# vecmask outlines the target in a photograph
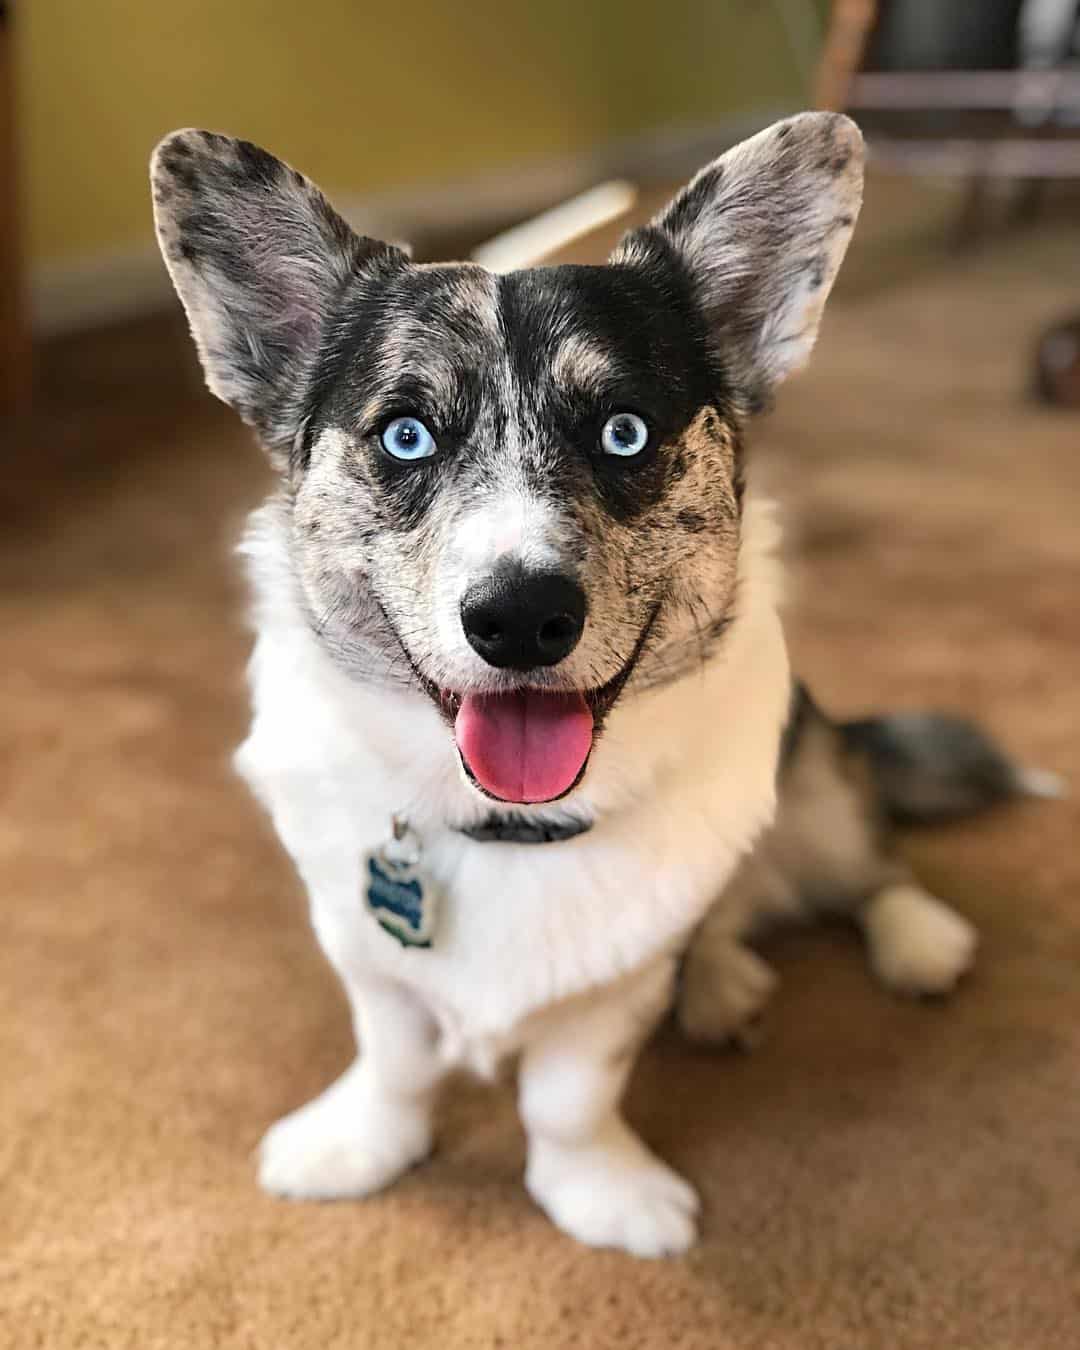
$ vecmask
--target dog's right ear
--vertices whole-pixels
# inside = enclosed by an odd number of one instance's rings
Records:
[[[304,397],[324,333],[340,294],[351,278],[367,272],[374,276],[406,264],[406,255],[392,246],[357,236],[309,180],[250,142],[196,130],[174,131],[157,146],[150,164],[157,239],[186,313],[210,389],[257,429],[270,450],[289,454],[301,428]]]
[[[650,225],[628,234],[611,260],[619,265],[662,269],[673,258],[689,282],[707,328],[710,342],[734,390],[750,410],[767,404],[776,385],[806,362],[816,337],[824,305],[850,239],[862,198],[864,152],[861,134],[855,124],[842,114],[804,113],[770,127],[737,146],[706,167]]]

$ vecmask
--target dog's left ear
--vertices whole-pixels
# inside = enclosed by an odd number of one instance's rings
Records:
[[[704,316],[716,354],[738,394],[752,409],[764,405],[776,384],[806,362],[815,340],[824,305],[849,242],[861,203],[864,153],[861,133],[851,120],[840,114],[806,113],[776,124],[739,145],[704,169],[649,226],[627,235],[610,261],[616,265],[670,267],[672,253],[684,270]]]
[[[300,427],[305,396],[339,297],[350,282],[372,283],[407,264],[406,255],[395,247],[355,234],[311,181],[252,143],[200,130],[182,130],[165,137],[154,153],[151,168],[156,227],[163,256],[187,314],[210,389],[254,426],[277,461],[285,464]]]

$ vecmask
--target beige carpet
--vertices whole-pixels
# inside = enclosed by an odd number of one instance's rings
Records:
[[[386,1194],[362,1204],[294,1205],[258,1193],[249,1155],[266,1124],[328,1083],[350,1054],[345,1007],[310,938],[297,883],[226,760],[245,723],[241,672],[247,646],[225,544],[263,481],[258,458],[225,414],[201,399],[174,330],[146,329],[55,354],[49,378],[56,411],[6,452],[8,502],[0,545],[0,862],[2,866],[0,1340],[3,1347],[274,1350],[357,1347],[752,1350],[1063,1350],[1080,1344],[1080,865],[1077,804],[1029,805],[911,842],[927,881],[973,916],[984,933],[980,969],[952,1004],[920,1007],[889,999],[871,984],[853,939],[840,931],[784,939],[774,953],[784,979],[763,1048],[752,1057],[697,1055],[667,1031],[642,1059],[629,1112],[649,1140],[703,1189],[704,1241],[689,1258],[654,1264],[578,1248],[551,1228],[522,1191],[523,1146],[509,1088],[455,1083],[444,1102],[438,1156]],[[1080,778],[1080,422],[1025,403],[1026,354],[1039,325],[1080,300],[1080,255],[1074,234],[1043,231],[881,291],[854,287],[828,319],[816,364],[758,432],[765,473],[789,501],[797,579],[792,634],[800,665],[829,707],[934,704],[976,713],[1027,759]]]

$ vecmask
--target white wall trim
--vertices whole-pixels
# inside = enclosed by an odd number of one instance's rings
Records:
[[[133,245],[130,249],[104,252],[40,266],[31,272],[31,321],[35,335],[45,337],[160,310],[170,305],[173,290],[156,245],[152,242]]]
[[[420,244],[436,230],[498,230],[514,219],[520,220],[609,178],[626,178],[640,183],[686,176],[743,137],[792,110],[772,107],[716,125],[662,130],[611,143],[594,151],[549,158],[472,178],[412,187],[360,199],[334,198],[339,210],[361,233]],[[45,264],[33,270],[30,278],[32,322],[36,336],[45,337],[164,310],[173,302],[171,285],[154,243],[146,240],[121,249]]]

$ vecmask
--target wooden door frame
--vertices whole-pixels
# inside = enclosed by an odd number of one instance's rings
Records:
[[[32,381],[31,343],[19,194],[17,142],[13,2],[9,0],[0,0],[0,415],[22,413],[29,407]]]

